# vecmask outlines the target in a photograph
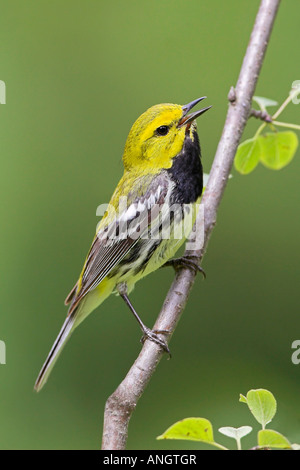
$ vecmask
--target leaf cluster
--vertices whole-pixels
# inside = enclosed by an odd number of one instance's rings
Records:
[[[291,444],[289,440],[282,434],[277,431],[270,429],[266,429],[266,425],[272,421],[277,411],[277,403],[274,396],[270,391],[263,389],[254,389],[249,391],[246,396],[241,394],[239,401],[246,404],[254,417],[261,427],[257,434],[257,442],[251,449],[255,450],[264,449],[279,449],[300,450],[300,444]],[[229,450],[225,446],[215,441],[214,436],[213,427],[211,423],[208,419],[199,417],[190,417],[176,422],[161,435],[156,439],[174,439],[196,441],[208,444],[222,450]],[[218,431],[222,434],[235,440],[238,450],[242,450],[241,439],[254,430],[250,425],[238,427],[232,427],[228,426],[219,428]]]
[[[277,102],[263,97],[253,97],[253,100],[259,105],[260,111],[253,110],[253,115],[260,118],[264,121],[252,138],[246,140],[239,145],[235,158],[234,165],[236,170],[240,173],[244,175],[251,173],[257,166],[259,162],[269,169],[276,170],[282,169],[292,161],[298,147],[298,136],[293,130],[283,131],[278,131],[277,127],[284,127],[297,130],[300,130],[300,126],[298,124],[279,122],[277,118],[291,101],[300,93],[300,85],[291,90],[288,97],[272,116],[268,113],[267,108],[278,104]]]

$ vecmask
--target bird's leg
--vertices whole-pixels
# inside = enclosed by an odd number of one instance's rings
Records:
[[[162,267],[172,266],[176,271],[181,268],[184,267],[194,270],[197,274],[197,272],[201,272],[204,278],[206,278],[206,276],[205,272],[202,267],[199,266],[195,260],[195,257],[186,255],[179,258],[175,258],[167,261],[167,262],[162,265]]]
[[[145,325],[140,318],[137,313],[130,301],[127,294],[127,287],[125,283],[122,283],[117,286],[118,293],[125,302],[131,311],[138,322],[143,333],[143,337],[140,339],[143,344],[147,338],[148,339],[154,342],[162,347],[164,351],[166,351],[170,356],[170,351],[168,347],[167,343],[158,336],[160,334],[169,334],[169,330],[152,330]]]

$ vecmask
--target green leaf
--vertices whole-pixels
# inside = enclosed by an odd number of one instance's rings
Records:
[[[253,101],[255,101],[259,106],[261,110],[266,111],[266,108],[270,106],[274,106],[278,105],[278,102],[275,101],[267,98],[265,97],[253,96]]]
[[[252,413],[257,421],[261,424],[263,428],[272,420],[276,413],[277,408],[277,404],[275,399],[272,393],[267,390],[263,389],[258,389],[256,390],[250,390],[247,394],[246,401],[249,408]]]
[[[247,405],[247,399],[244,395],[240,394],[240,396],[239,401],[243,403],[246,403]]]
[[[290,163],[294,156],[298,146],[298,138],[295,132],[291,131],[284,131],[286,132],[269,133],[259,136],[258,139],[260,144],[261,154],[260,159],[263,164],[267,167],[271,169],[278,170],[284,167]]]
[[[292,448],[291,444],[286,437],[276,431],[267,429],[269,430],[260,430],[258,433],[258,445],[261,447],[277,448],[284,449],[290,449]]]
[[[214,441],[213,434],[213,430],[210,421],[204,418],[200,418],[190,417],[177,422],[170,427],[161,435],[156,438],[160,440],[163,439],[171,439],[188,440],[202,442],[221,448],[225,449],[224,447]]]
[[[233,427],[223,427],[219,428],[219,432],[227,436],[235,439],[238,440],[242,438],[248,434],[252,431],[252,427],[248,426],[242,426],[237,428]]]
[[[248,174],[254,170],[258,163],[261,155],[261,151],[258,138],[253,138],[245,141],[239,145],[235,158],[234,163],[236,170],[243,175]]]

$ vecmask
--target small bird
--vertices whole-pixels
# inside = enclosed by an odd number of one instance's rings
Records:
[[[70,304],[67,317],[38,376],[34,387],[37,392],[43,387],[63,347],[76,327],[111,294],[115,293],[123,299],[136,318],[143,332],[142,341],[150,339],[169,353],[167,343],[158,335],[167,334],[167,331],[154,331],[145,326],[135,310],[128,297],[136,282],[163,265],[172,265],[176,268],[182,265],[201,270],[194,262],[188,259],[171,259],[191,231],[196,217],[196,205],[201,198],[203,187],[203,174],[199,141],[195,119],[212,107],[210,106],[188,114],[192,108],[206,97],[201,97],[183,106],[175,104],[159,104],[151,107],[138,118],[131,129],[126,142],[123,157],[124,173],[116,188],[106,211],[97,227],[96,233],[77,282],[65,300],[66,305]],[[175,236],[176,229],[188,219],[188,229]]]

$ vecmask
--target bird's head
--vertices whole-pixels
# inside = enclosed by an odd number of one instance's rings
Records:
[[[191,102],[185,105],[169,104],[162,104],[156,105],[150,108],[139,117],[133,125],[128,136],[125,147],[123,159],[125,169],[142,168],[147,172],[156,172],[160,169],[165,168],[170,168],[172,165],[172,159],[181,152],[186,139],[194,140],[194,134],[196,131],[196,124],[195,119],[208,110],[211,106],[202,109],[189,114],[189,111],[199,102],[206,97],[202,97]]]

